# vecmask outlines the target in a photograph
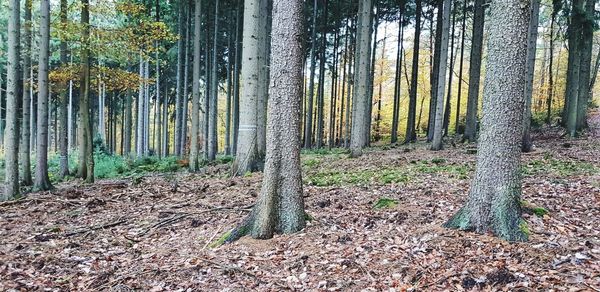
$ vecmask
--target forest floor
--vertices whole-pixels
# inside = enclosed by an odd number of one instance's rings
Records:
[[[530,234],[528,243],[509,243],[490,236],[444,229],[440,227],[465,201],[476,158],[474,146],[450,143],[442,152],[430,152],[423,143],[394,147],[374,147],[359,159],[350,159],[341,151],[312,152],[303,155],[306,209],[314,219],[302,232],[263,241],[247,238],[216,248],[209,247],[212,242],[246,216],[260,189],[261,174],[230,178],[228,165],[208,167],[200,174],[155,175],[133,180],[105,180],[89,186],[74,182],[62,184],[52,192],[30,194],[23,200],[0,204],[0,290],[31,290],[45,288],[50,290],[165,291],[311,290],[382,290],[392,288],[400,291],[475,290],[515,290],[600,291],[600,113],[594,113],[591,132],[580,139],[563,139],[559,129],[545,129],[535,135],[536,151],[523,155],[523,199],[527,204],[545,208],[524,215]]]

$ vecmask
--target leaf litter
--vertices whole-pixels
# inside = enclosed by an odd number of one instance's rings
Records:
[[[581,139],[560,139],[561,132],[553,128],[536,134],[536,152],[523,155],[523,164],[535,171],[524,170],[523,200],[548,210],[548,214],[523,213],[531,235],[528,243],[509,243],[490,236],[445,229],[440,226],[465,202],[476,156],[469,145],[458,145],[439,152],[431,152],[422,144],[393,147],[376,147],[357,160],[338,155],[305,155],[304,178],[332,170],[342,171],[341,175],[382,168],[403,171],[410,180],[355,180],[324,186],[305,185],[304,193],[307,212],[313,219],[304,230],[294,235],[280,235],[264,241],[247,238],[213,249],[210,244],[247,215],[260,190],[261,174],[231,178],[227,166],[211,166],[200,174],[155,175],[146,177],[137,184],[124,180],[105,180],[91,186],[74,182],[62,184],[54,191],[27,195],[25,199],[0,205],[0,290],[6,290],[199,291],[280,290],[358,291],[506,291],[511,290],[600,291],[600,140],[594,131]],[[394,203],[382,208],[373,208],[381,199]],[[467,170],[466,176],[457,174],[456,167]],[[585,171],[578,169],[583,162]]]

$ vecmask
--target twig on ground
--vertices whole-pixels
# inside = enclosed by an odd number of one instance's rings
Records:
[[[128,221],[122,218],[118,220],[113,222],[100,225],[93,226],[91,227],[73,231],[64,234],[65,237],[76,235],[83,233],[86,233],[92,231],[103,229],[120,225]]]

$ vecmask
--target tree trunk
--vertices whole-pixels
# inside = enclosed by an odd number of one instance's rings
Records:
[[[349,22],[349,18],[345,25],[346,29],[344,40],[344,51],[342,69],[343,67],[342,74],[341,90],[340,103],[340,122],[339,127],[338,134],[340,145],[342,144],[344,127],[345,125],[344,119],[345,117],[344,113],[346,94],[346,84],[349,84],[347,66],[351,63],[347,60],[350,58],[348,42],[349,42],[350,35]]]
[[[401,13],[398,24],[398,33],[397,50],[395,71],[394,86],[394,92],[393,113],[391,135],[391,143],[393,144],[397,143],[398,139],[399,118],[400,112],[401,83],[402,74],[401,69],[402,60],[403,52],[404,28],[403,24],[404,16],[401,11]]]
[[[445,92],[448,52],[448,47],[450,24],[451,0],[444,0],[443,9],[443,15],[442,38],[441,44],[439,70],[437,80],[435,120],[433,132],[434,132],[431,149],[435,151],[443,149],[443,130],[444,102]]]
[[[89,48],[90,38],[89,7],[89,0],[81,0],[82,7],[81,18],[81,23],[83,28],[82,35],[82,40],[83,48],[81,51],[81,74],[79,114],[79,129],[78,133],[79,155],[78,176],[89,183],[93,183],[94,179],[94,166],[92,136],[89,101],[90,99],[90,52]]]
[[[317,98],[317,119],[315,143],[315,147],[318,149],[322,148],[322,146],[324,135],[324,100],[325,74],[327,31],[326,32],[328,3],[327,0],[323,0],[323,12],[321,18],[321,42],[319,52],[320,56],[319,59],[319,78]]]
[[[594,18],[596,0],[586,0],[585,10],[585,14],[582,20],[581,39],[581,51],[580,70],[579,93],[577,105],[577,113],[576,126],[577,130],[582,130],[587,127],[587,118],[588,104],[591,97],[592,88],[590,87],[591,81],[591,67],[593,43],[593,39],[595,23]]]
[[[178,31],[179,39],[177,44],[178,48],[177,53],[177,63],[176,86],[175,118],[175,156],[181,156],[183,147],[182,147],[183,107],[183,96],[182,98],[183,90],[184,65],[185,43],[186,43],[184,30],[185,28],[185,0],[181,0],[179,1]]]
[[[436,6],[437,8],[437,14],[433,61],[433,68],[430,77],[431,94],[429,106],[429,111],[427,129],[427,141],[432,142],[434,134],[435,121],[437,105],[438,90],[440,63],[440,54],[442,46],[443,24],[443,6],[444,0],[437,0]],[[419,116],[419,121],[417,124],[419,127],[421,118]]]
[[[569,51],[565,100],[565,105],[563,115],[563,120],[566,121],[567,132],[571,137],[575,137],[577,133],[577,120],[580,83],[581,63],[582,26],[583,10],[583,0],[572,0],[571,20],[568,29],[567,35]]]
[[[226,82],[226,92],[227,96],[226,105],[226,111],[225,134],[225,155],[231,155],[231,136],[232,108],[233,74],[234,53],[233,44],[233,36],[232,34],[235,28],[233,22],[229,22],[229,27],[227,33],[227,38],[228,42],[227,47]],[[229,16],[229,20],[234,19],[235,11],[232,11]]]
[[[369,111],[369,97],[368,99],[370,80],[370,63],[371,39],[370,30],[372,23],[372,4],[371,0],[359,1],[356,46],[356,51],[358,54],[355,63],[355,75],[354,79],[356,83],[352,103],[352,124],[350,145],[351,157],[357,157],[362,156],[363,148],[369,145],[367,137],[370,116]]]
[[[345,114],[345,126],[344,145],[345,149],[350,147],[351,123],[351,106],[352,92],[354,88],[354,81],[355,83],[354,72],[357,69],[353,67],[356,60],[356,21],[353,21],[351,28],[350,38],[351,37],[350,43],[350,48],[348,70],[348,76],[349,80],[347,86],[348,86],[347,91],[346,103]]]
[[[269,76],[270,42],[270,38],[269,33],[270,29],[269,22],[270,0],[260,0],[260,13],[261,17],[259,17],[260,28],[258,37],[259,41],[259,75],[257,107],[257,149],[260,160],[259,168],[262,169],[266,152],[266,131],[267,109],[268,96]]]
[[[309,55],[310,63],[310,74],[309,78],[307,108],[306,113],[304,139],[304,148],[308,149],[312,147],[312,123],[313,109],[314,87],[314,82],[316,67],[316,58],[315,54],[316,46],[317,39],[316,38],[318,2],[314,0],[313,7],[311,40],[310,57]]]
[[[547,100],[547,104],[546,123],[551,125],[552,119],[552,107],[554,91],[554,79],[553,72],[554,50],[554,28],[556,20],[556,15],[558,12],[553,9],[551,17],[550,35],[549,54],[549,67],[548,71],[549,79],[549,84]]]
[[[522,134],[523,102],[524,98],[524,76],[526,72],[527,42],[527,29],[531,11],[528,3],[520,0],[493,0],[491,5],[487,71],[485,81],[483,115],[476,173],[469,192],[469,197],[463,208],[446,223],[446,227],[485,233],[490,232],[508,241],[527,241],[526,224],[521,218],[520,196],[521,192],[520,163],[520,141]]]
[[[422,14],[421,0],[416,0],[416,8],[415,31],[412,66],[411,79],[409,94],[409,98],[408,119],[407,123],[405,139],[405,143],[412,142],[416,140],[415,124],[416,114],[417,94],[418,78],[419,49],[421,26],[421,12]]]
[[[265,0],[244,0],[243,41],[241,80],[243,90],[240,99],[240,123],[238,137],[238,146],[236,154],[236,159],[233,166],[233,171],[234,175],[244,175],[246,172],[256,170],[260,159],[257,146],[258,110],[259,81],[261,81],[259,77],[260,56],[258,36],[264,28],[260,26],[260,2]]]
[[[305,228],[305,216],[302,187],[300,156],[301,141],[300,136],[303,52],[302,48],[303,16],[302,9],[304,4],[300,1],[288,0],[274,1],[272,30],[273,34],[271,49],[272,50],[271,77],[270,96],[272,101],[268,106],[267,148],[265,169],[261,192],[257,202],[250,215],[235,229],[224,238],[225,242],[230,242],[248,234],[255,238],[264,239],[272,238],[275,233],[293,233]]]
[[[59,97],[58,113],[59,119],[59,132],[55,134],[59,137],[60,166],[59,173],[59,179],[69,175],[68,162],[68,100],[66,88],[69,86],[65,83],[65,89],[63,89]],[[62,26],[66,26],[68,22],[68,5],[67,0],[61,0],[60,7],[60,18]],[[60,50],[60,58],[62,64],[67,64],[67,42],[61,39]],[[23,140],[25,140],[24,136]],[[25,99],[24,104],[25,106]]]
[[[37,139],[36,171],[34,185],[34,190],[47,190],[51,188],[48,172],[48,139],[49,135],[48,131],[49,127],[48,119],[49,89],[49,53],[50,31],[50,5],[49,0],[41,0],[40,5],[40,37],[39,52],[38,75],[38,106],[37,111],[38,121]]]
[[[463,65],[464,59],[465,43],[466,29],[467,7],[467,0],[463,0],[462,18],[461,35],[461,46],[459,70],[458,82],[459,82],[458,86],[458,90],[456,111],[455,130],[455,134],[461,134],[460,129],[460,121],[461,109],[462,95],[463,73],[464,66]]]
[[[537,46],[540,0],[531,0],[531,18],[529,22],[528,31],[527,57],[526,68],[524,96],[525,100],[524,106],[523,123],[523,130],[521,150],[526,153],[532,151],[533,145],[530,130],[531,132],[531,118],[532,114],[531,112],[533,88],[533,83],[535,71],[535,66]]]
[[[208,161],[215,161],[218,150],[217,120],[218,96],[219,89],[218,86],[218,56],[217,49],[218,51],[219,27],[219,0],[214,1],[215,5],[214,33],[213,38],[212,64],[211,83],[212,90],[209,105],[209,130],[208,137],[209,141],[208,154]]]
[[[20,47],[20,0],[9,0],[8,40],[7,65],[7,83],[6,106],[6,125],[4,138],[5,156],[5,184],[4,191],[0,196],[0,201],[4,201],[16,198],[19,196],[18,150],[19,136],[18,113],[19,73]]]
[[[136,141],[136,156],[138,159],[144,156],[144,142],[145,138],[144,133],[145,133],[144,128],[145,106],[144,107],[145,100],[145,96],[144,94],[145,90],[144,85],[145,67],[145,63],[143,59],[142,53],[140,50],[139,63],[139,71],[140,81],[138,91],[137,108]]]
[[[466,120],[465,129],[464,140],[472,143],[476,141],[478,118],[478,110],[482,54],[483,36],[485,9],[483,5],[486,0],[475,0],[473,25],[472,40],[472,44],[470,56],[469,75],[469,82]]]
[[[452,9],[452,26],[450,36],[450,61],[448,76],[448,80],[445,107],[444,105],[443,132],[443,136],[447,136],[449,132],[450,117],[451,113],[451,108],[452,90],[454,70],[455,60],[455,37],[456,15],[456,5]]]
[[[235,60],[233,82],[233,107],[232,111],[233,119],[233,125],[232,150],[233,155],[237,153],[238,144],[239,124],[239,109],[240,85],[239,87],[240,79],[241,48],[240,38],[241,34],[241,27],[240,23],[242,17],[243,9],[239,9],[239,2],[236,2],[237,6],[236,10],[235,41]]]
[[[29,186],[33,184],[31,169],[31,140],[30,121],[32,113],[31,102],[31,85],[32,79],[31,72],[32,36],[32,0],[25,0],[25,14],[23,36],[24,46],[22,54],[23,60],[23,66],[22,70],[23,75],[22,100],[22,114],[20,150],[21,178],[21,183],[25,186]]]

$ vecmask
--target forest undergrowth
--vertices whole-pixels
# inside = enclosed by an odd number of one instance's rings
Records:
[[[0,290],[16,289],[97,290],[113,291],[234,290],[350,290],[394,288],[401,291],[448,290],[547,290],[553,288],[559,290],[599,291],[600,281],[600,114],[592,115],[590,133],[578,139],[561,138],[563,132],[557,128],[547,128],[535,134],[536,151],[523,155],[523,203],[530,240],[526,243],[508,243],[492,236],[445,229],[440,227],[465,201],[476,156],[472,145],[446,145],[446,150],[434,153],[421,143],[392,147],[373,147],[362,158],[350,159],[344,151],[310,151],[303,154],[304,196],[307,211],[312,220],[302,232],[262,241],[245,238],[213,249],[211,243],[245,217],[260,190],[261,174],[231,178],[228,164],[206,167],[199,173],[154,174],[135,179],[102,180],[93,185],[83,185],[75,181],[60,183],[54,191],[31,194],[20,200],[0,204]]]

